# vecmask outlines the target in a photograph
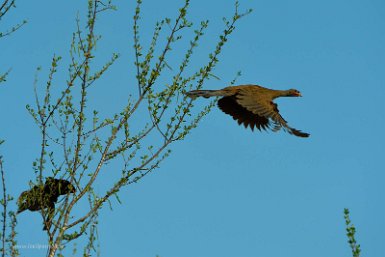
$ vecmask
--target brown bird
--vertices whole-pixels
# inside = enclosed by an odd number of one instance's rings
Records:
[[[218,107],[224,112],[232,116],[234,120],[237,120],[239,125],[243,124],[246,129],[249,125],[253,132],[255,127],[260,130],[265,130],[269,129],[275,132],[282,128],[289,133],[299,137],[309,137],[309,134],[290,127],[280,114],[276,103],[272,102],[276,98],[285,96],[288,97],[300,97],[301,93],[297,89],[281,90],[275,90],[266,88],[256,85],[240,85],[238,86],[231,86],[218,90],[194,90],[186,93],[186,95],[194,99],[198,97],[203,97],[207,98],[212,97],[222,97],[218,102]]]

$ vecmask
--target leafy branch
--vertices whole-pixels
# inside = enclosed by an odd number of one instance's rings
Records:
[[[96,32],[97,18],[100,13],[116,9],[110,1],[88,0],[87,20],[83,26],[79,17],[76,18],[76,31],[72,34],[67,81],[61,83],[56,81],[57,74],[62,71],[61,64],[62,56],[53,55],[43,94],[39,90],[39,80],[37,76],[34,84],[35,106],[27,105],[27,110],[40,130],[41,140],[40,153],[33,165],[36,177],[36,185],[41,186],[48,174],[66,180],[77,189],[75,194],[67,194],[62,202],[56,206],[52,214],[41,205],[41,214],[44,221],[49,219],[51,224],[46,223],[49,246],[47,256],[54,256],[61,251],[71,242],[87,234],[88,241],[83,252],[88,255],[94,250],[100,208],[114,196],[118,199],[118,194],[122,187],[135,183],[158,167],[171,153],[170,146],[173,142],[182,140],[214,106],[214,101],[197,114],[192,114],[193,101],[183,94],[188,90],[201,88],[211,77],[218,77],[212,74],[228,37],[232,34],[239,19],[251,12],[251,9],[243,13],[238,12],[238,2],[236,2],[234,14],[228,22],[225,18],[224,28],[207,60],[199,68],[190,68],[189,64],[192,56],[198,48],[209,22],[205,20],[195,27],[188,17],[189,0],[185,0],[175,19],[165,18],[156,23],[148,49],[144,49],[139,36],[141,29],[140,24],[142,1],[138,0],[133,19],[134,61],[138,95],[136,99],[129,95],[126,105],[117,113],[105,118],[100,118],[98,110],[91,110],[89,94],[98,81],[112,66],[120,55],[113,52],[110,60],[104,63],[100,68],[96,68],[96,46],[101,37]],[[111,160],[116,160],[122,164],[121,174],[113,173],[114,183],[98,194],[93,189],[100,175]],[[177,47],[186,47],[184,55],[177,66],[173,68],[170,59],[171,50]],[[88,206],[74,216],[75,207],[86,203]],[[149,115],[147,120],[143,119],[141,112],[147,110]],[[186,44],[182,35],[191,35]],[[43,69],[38,68],[37,75]],[[141,119],[136,118],[139,113]]]
[[[357,242],[355,238],[356,230],[355,226],[351,223],[349,209],[345,208],[344,211],[344,217],[346,226],[346,230],[348,239],[348,242],[351,248],[353,257],[359,257],[361,252],[360,246]]]

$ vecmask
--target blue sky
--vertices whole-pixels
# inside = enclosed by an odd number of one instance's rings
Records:
[[[257,84],[276,89],[296,88],[302,92],[303,98],[277,99],[281,113],[291,126],[312,134],[308,139],[298,138],[285,133],[252,132],[243,128],[218,109],[214,109],[186,139],[172,146],[173,153],[160,168],[136,184],[124,189],[120,194],[123,204],[114,203],[113,212],[107,207],[101,211],[99,233],[102,256],[117,256],[206,257],[351,256],[345,235],[343,208],[350,208],[352,221],[358,229],[357,237],[365,256],[385,256],[384,164],[385,90],[385,35],[383,31],[385,23],[385,2],[378,0],[360,1],[356,0],[292,1],[242,0],[241,9],[253,8],[254,12],[240,21],[220,57],[221,61],[214,72],[221,80],[212,79],[204,85],[208,90],[226,87],[238,70],[243,72],[237,84]],[[40,1],[19,1],[16,8],[1,23],[1,30],[26,18],[29,23],[11,36],[0,40],[0,72],[12,68],[8,81],[0,86],[0,115],[2,119],[0,137],[7,140],[0,150],[5,159],[9,192],[16,196],[27,187],[29,180],[33,178],[32,163],[39,152],[39,132],[24,107],[34,102],[33,83],[36,66],[48,70],[53,53],[68,58],[68,51],[77,13],[84,19],[85,1]],[[113,51],[121,53],[121,57],[91,94],[94,98],[94,106],[104,113],[114,112],[124,105],[127,93],[137,93],[134,81],[132,35],[133,0],[129,4],[116,1],[118,11],[103,14],[97,29],[103,36],[97,51],[101,66]],[[209,28],[192,65],[198,65],[205,61],[223,27],[222,17],[231,15],[234,7],[233,1],[214,0],[208,1],[194,0],[189,11],[189,18],[197,24],[204,19],[210,19]],[[148,44],[154,23],[164,17],[175,17],[177,10],[184,2],[179,0],[143,1],[142,40]],[[41,220],[39,214],[26,212],[19,216],[19,244],[45,244],[45,236],[41,229]],[[23,256],[41,256],[45,251],[33,249],[22,250]],[[195,107],[204,107],[208,100],[198,99]],[[104,172],[120,172],[120,168],[112,165]],[[45,79],[43,72],[41,82]]]

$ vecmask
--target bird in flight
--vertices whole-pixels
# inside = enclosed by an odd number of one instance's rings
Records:
[[[291,134],[300,137],[309,137],[309,134],[293,128],[288,125],[286,120],[280,115],[277,104],[273,102],[274,99],[280,97],[300,97],[301,93],[297,89],[281,90],[275,90],[256,85],[241,85],[237,86],[231,86],[218,90],[194,90],[186,93],[187,96],[193,99],[200,97],[208,98],[211,97],[221,97],[218,102],[218,107],[225,113],[232,116],[234,120],[237,120],[239,125],[243,124],[246,129],[249,125],[253,132],[255,127],[261,131],[269,129],[275,132],[281,129],[281,128]]]

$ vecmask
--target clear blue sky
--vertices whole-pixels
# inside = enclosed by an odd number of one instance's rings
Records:
[[[157,171],[144,178],[140,183],[125,189],[121,192],[122,205],[115,203],[113,211],[104,208],[100,216],[100,234],[101,256],[166,257],[266,257],[289,256],[298,257],[351,256],[345,235],[343,208],[350,208],[352,219],[358,230],[357,237],[365,256],[385,256],[385,171],[384,167],[385,91],[385,2],[380,0],[329,0],[319,1],[297,0],[292,1],[242,0],[240,9],[253,8],[254,12],[240,21],[220,57],[221,61],[214,73],[222,80],[211,79],[204,88],[217,89],[227,86],[238,70],[243,72],[238,84],[257,84],[276,89],[297,88],[305,97],[278,100],[281,112],[292,126],[312,134],[308,139],[298,138],[285,133],[254,133],[237,125],[230,117],[215,108],[185,140],[174,145],[172,154]],[[54,52],[68,59],[68,50],[77,12],[83,17],[86,1],[40,1],[17,1],[17,7],[0,24],[1,31],[8,25],[27,18],[28,24],[10,37],[0,40],[0,72],[12,68],[8,81],[0,86],[1,137],[7,141],[0,150],[5,157],[9,192],[16,196],[27,187],[29,180],[33,178],[32,163],[39,152],[39,132],[25,109],[25,104],[34,104],[33,89],[34,72],[38,65],[47,70]],[[133,71],[128,64],[133,62],[132,31],[133,0],[128,4],[117,1],[117,12],[104,13],[97,28],[103,37],[98,47],[99,61],[106,60],[112,51],[121,53],[121,57],[93,94],[101,111],[114,111],[125,102],[125,91],[136,93]],[[193,0],[188,16],[197,23],[203,19],[210,19],[210,26],[207,36],[196,56],[198,64],[205,60],[222,28],[222,16],[232,14],[233,0]],[[153,24],[165,16],[175,17],[177,9],[184,3],[180,0],[145,1],[143,5],[142,39],[149,41]],[[19,244],[44,244],[46,236],[41,230],[41,219],[38,214],[25,212],[19,216]],[[21,252],[23,256],[43,256],[44,250],[28,249]],[[120,168],[112,165],[104,172],[120,172]],[[200,98],[195,104],[202,107],[208,102]]]

